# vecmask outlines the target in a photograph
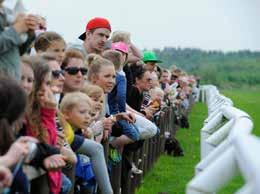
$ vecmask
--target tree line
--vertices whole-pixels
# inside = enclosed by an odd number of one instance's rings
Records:
[[[213,84],[219,87],[232,87],[251,86],[255,86],[260,85],[260,52],[247,50],[238,51],[234,52],[212,51],[205,51],[200,49],[192,48],[180,48],[166,47],[163,49],[154,49],[154,50],[163,63],[159,65],[165,68],[171,69],[176,66],[188,72],[196,75],[201,77],[202,83],[207,84]]]

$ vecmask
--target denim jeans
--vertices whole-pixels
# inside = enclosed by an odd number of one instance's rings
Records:
[[[124,120],[119,120],[118,123],[121,128],[122,126],[122,133],[134,141],[138,141],[140,138],[140,134],[136,126],[132,124],[131,125],[128,121]]]
[[[85,155],[89,157],[91,161],[93,170],[95,175],[95,178],[99,186],[102,193],[105,194],[113,194],[112,186],[111,186],[109,178],[108,171],[104,155],[104,150],[102,145],[101,144],[94,141],[93,140],[85,139],[83,143],[80,147],[76,152],[76,153]]]
[[[71,189],[72,185],[72,184],[70,180],[67,176],[62,173],[62,183],[61,192],[59,193],[64,194],[68,194],[72,188]]]

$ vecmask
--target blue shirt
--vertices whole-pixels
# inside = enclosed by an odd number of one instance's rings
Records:
[[[126,112],[126,81],[125,74],[121,71],[116,73],[116,84],[112,91],[108,94],[108,102],[110,113],[111,114],[115,114],[119,112]]]

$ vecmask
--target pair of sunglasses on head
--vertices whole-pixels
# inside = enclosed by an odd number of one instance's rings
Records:
[[[52,71],[52,74],[53,78],[58,79],[61,75],[64,76],[64,72],[66,72],[71,75],[75,75],[78,74],[79,70],[80,71],[82,75],[86,75],[88,70],[86,69],[88,68],[81,67],[83,68],[73,67],[67,67],[69,68],[65,68],[64,70],[56,70]]]

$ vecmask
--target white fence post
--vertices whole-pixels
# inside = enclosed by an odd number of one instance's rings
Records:
[[[212,194],[219,190],[218,189],[222,187],[234,177],[238,172],[238,167],[236,163],[234,149],[232,146],[226,150],[212,163],[207,167],[207,170],[203,171],[196,176],[188,185],[187,187],[186,194]]]
[[[260,155],[258,154],[260,149],[260,139],[250,135],[253,128],[253,124],[249,115],[246,113],[238,109],[233,107],[233,102],[228,98],[219,94],[219,92],[215,86],[203,86],[203,91],[202,93],[205,97],[204,101],[207,103],[208,109],[208,118],[204,121],[204,125],[201,131],[201,161],[196,166],[196,175],[188,184],[186,190],[186,194],[214,194],[226,184],[240,171],[247,182],[236,194],[260,194]],[[224,121],[228,121],[225,124]]]

